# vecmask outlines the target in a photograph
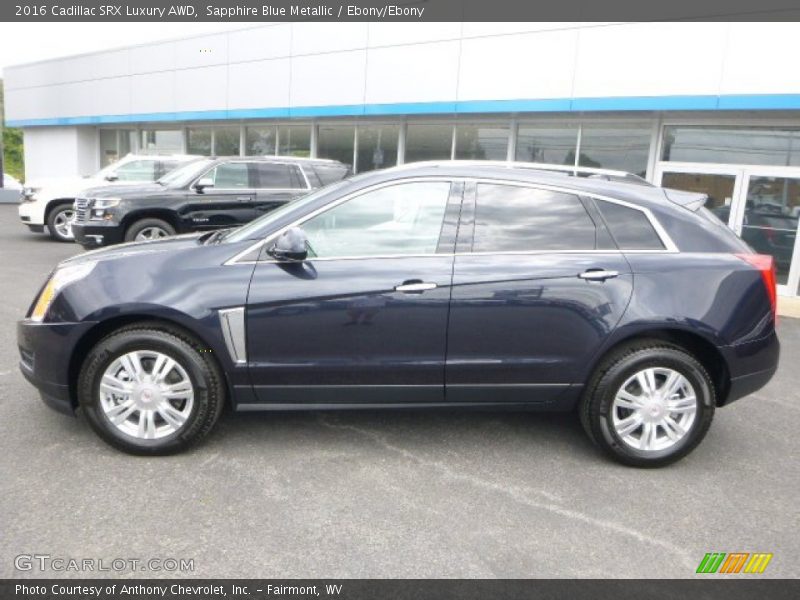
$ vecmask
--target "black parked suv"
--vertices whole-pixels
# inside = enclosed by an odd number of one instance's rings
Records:
[[[772,256],[757,255],[704,207],[705,196],[638,184],[564,175],[541,166],[478,165],[455,162],[410,165],[364,174],[327,186],[235,230],[181,236],[82,254],[59,264],[17,328],[22,371],[50,406],[70,414],[80,408],[91,425],[109,444],[136,454],[163,454],[180,450],[211,431],[225,404],[239,411],[422,407],[488,407],[545,410],[576,410],[592,441],[614,458],[628,465],[659,466],[678,460],[701,442],[717,409],[763,387],[776,371],[779,349],[775,328],[775,276]]]
[[[135,241],[143,241],[167,237],[179,233],[228,228],[246,223],[312,190],[342,179],[350,174],[350,167],[337,161],[288,157],[227,157],[199,159],[173,171],[155,182],[133,186],[110,186],[86,189],[76,200],[74,206],[76,216],[72,228],[76,241],[86,248]]]

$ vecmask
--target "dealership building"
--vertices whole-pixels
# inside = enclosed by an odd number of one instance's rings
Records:
[[[302,23],[264,24],[228,32],[136,46],[12,67],[5,70],[6,126],[24,128],[26,179],[90,173],[130,152],[235,155],[271,154],[328,157],[350,163],[357,172],[428,159],[486,159],[530,161],[616,169],[636,173],[656,184],[708,193],[710,207],[758,250],[776,256],[781,294],[798,295],[800,251],[795,245],[800,209],[800,72],[789,67],[800,37],[800,23]]]

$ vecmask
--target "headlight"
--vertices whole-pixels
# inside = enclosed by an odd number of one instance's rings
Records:
[[[31,320],[38,322],[42,321],[53,301],[59,292],[67,286],[86,277],[93,269],[97,263],[95,262],[87,262],[74,265],[68,265],[57,269],[48,281],[38,298],[30,317]]]
[[[94,221],[101,220],[109,220],[113,218],[112,215],[107,212],[107,209],[115,207],[120,203],[121,199],[119,198],[99,198],[90,201],[90,213],[89,218]]]
[[[121,202],[121,198],[99,198],[92,201],[92,207],[95,209],[105,209],[115,207]]]
[[[26,201],[30,201],[34,200],[36,195],[41,189],[37,187],[31,187],[25,186],[27,187],[23,187],[22,195]]]

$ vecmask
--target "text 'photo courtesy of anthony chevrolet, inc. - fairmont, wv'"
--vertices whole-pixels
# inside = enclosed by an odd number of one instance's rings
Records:
[[[800,38],[800,9],[793,0],[674,0],[668,3],[572,0],[565,3],[457,0],[95,2],[44,0],[0,6],[0,534],[0,599],[370,599],[684,598],[780,600],[799,597],[800,376],[800,73],[787,67]]]

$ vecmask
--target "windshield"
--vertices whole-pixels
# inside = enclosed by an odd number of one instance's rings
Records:
[[[200,172],[209,166],[214,161],[210,159],[203,159],[192,161],[171,171],[156,181],[167,187],[182,187],[189,184]]]
[[[227,242],[236,242],[249,239],[255,239],[263,235],[262,231],[268,228],[270,224],[280,219],[284,216],[313,202],[322,196],[349,183],[352,180],[343,180],[319,189],[299,199],[292,201],[245,225],[228,233],[223,239]]]

